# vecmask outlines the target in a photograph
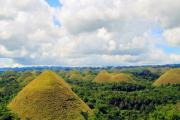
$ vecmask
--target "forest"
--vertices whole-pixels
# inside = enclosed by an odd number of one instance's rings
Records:
[[[56,70],[55,72],[60,76],[68,83],[72,86],[72,90],[92,109],[94,113],[93,117],[86,119],[99,120],[180,120],[180,113],[178,105],[180,98],[180,84],[169,84],[158,86],[158,87],[153,85],[153,82],[160,77],[163,73],[170,68],[135,68],[131,69],[127,68],[115,69],[107,69],[110,73],[115,72],[121,72],[130,74],[136,82],[134,83],[97,83],[93,81],[97,75],[99,71],[91,70],[90,68],[83,70]],[[31,70],[26,70],[24,71],[5,71],[0,74],[0,120],[17,120],[19,119],[17,115],[12,113],[7,107],[8,103],[16,96],[19,91],[43,71]]]

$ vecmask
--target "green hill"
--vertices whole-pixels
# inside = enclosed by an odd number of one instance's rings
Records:
[[[64,80],[54,73],[50,71],[45,71],[35,79],[32,81],[18,93],[18,94],[11,102],[8,106],[12,112],[17,114],[21,119],[26,120],[24,119],[37,120],[84,120],[87,115],[91,115],[92,113],[91,109],[71,90],[71,88]]]
[[[36,74],[34,71],[26,71],[22,73],[21,73],[20,77],[16,80],[21,83],[19,84],[23,86],[26,85],[31,81],[36,78],[37,75]]]
[[[104,71],[100,71],[98,75],[96,77],[94,81],[98,83],[112,83],[116,82],[121,83],[134,83],[135,82],[131,77],[129,74],[121,73],[108,73],[107,71],[103,70]]]
[[[171,69],[164,73],[160,78],[155,81],[153,85],[158,86],[165,84],[180,84],[180,68],[174,68],[176,69]]]
[[[82,80],[83,78],[83,77],[79,71],[75,70],[71,70],[67,73],[66,77],[71,80]]]

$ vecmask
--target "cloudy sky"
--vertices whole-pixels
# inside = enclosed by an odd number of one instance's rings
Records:
[[[139,65],[180,63],[180,0],[101,0],[22,0],[0,0],[0,67],[9,67],[32,65],[50,65],[73,66],[100,66],[115,65],[113,66],[122,65]]]

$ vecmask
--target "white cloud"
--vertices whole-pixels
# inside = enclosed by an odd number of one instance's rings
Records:
[[[171,54],[170,56],[170,60],[171,58],[172,60],[177,62],[178,63],[180,59],[180,55],[175,54]]]
[[[164,35],[164,37],[170,45],[176,46],[180,46],[180,27],[176,27],[178,28],[168,29],[166,30],[163,35]]]
[[[163,42],[167,42],[175,46],[180,46],[179,38],[180,15],[176,12],[180,10],[180,5],[179,0],[158,0],[109,0],[60,0],[63,6],[59,9],[50,7],[44,0],[26,0],[22,1],[16,0],[5,0],[7,1],[0,0],[0,58],[8,58],[14,61],[14,64],[18,63],[21,64],[33,64],[38,65],[42,64],[63,65],[104,65],[143,64],[175,63],[180,61],[179,55],[174,53],[170,54],[166,53],[161,49],[156,47],[156,44],[160,42],[158,38],[150,32],[158,25],[165,31],[163,34],[165,39]],[[54,24],[54,19],[59,20],[60,22],[60,27]]]
[[[2,56],[9,57],[13,55],[13,52],[10,51],[5,48],[4,46],[0,45],[0,55]]]
[[[142,9],[146,11],[146,16],[147,16],[152,19],[154,19],[160,21],[162,26],[166,28],[170,28],[180,26],[180,14],[177,12],[180,11],[180,1],[178,0],[157,0],[159,1],[155,0],[141,0],[139,1],[143,1],[144,5],[143,5]]]
[[[5,58],[0,58],[0,67],[18,67],[23,66],[21,64],[14,62],[14,60],[13,59]]]

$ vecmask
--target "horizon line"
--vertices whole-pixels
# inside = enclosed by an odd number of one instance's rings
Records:
[[[0,69],[11,68],[25,68],[40,67],[55,67],[70,68],[84,68],[89,67],[94,68],[98,68],[113,67],[141,67],[156,66],[161,66],[176,65],[180,65],[180,63],[173,63],[175,64],[171,63],[166,63],[168,64],[149,64],[135,65],[98,65],[100,66],[94,65],[95,66],[91,65],[77,66],[72,66],[68,65],[70,66],[66,65],[68,66],[58,65],[29,65],[15,66],[14,67],[12,66],[13,67],[8,66],[0,67]]]

